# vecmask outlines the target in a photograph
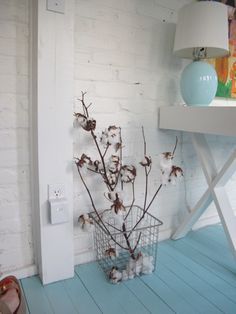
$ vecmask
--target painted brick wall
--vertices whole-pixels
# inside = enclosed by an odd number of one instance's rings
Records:
[[[157,107],[162,106],[183,103],[179,94],[178,81],[184,62],[172,56],[172,48],[177,10],[189,0],[76,0],[74,68],[75,80],[75,98],[80,97],[80,90],[88,91],[88,102],[92,101],[94,114],[100,130],[112,123],[121,126],[125,144],[124,157],[130,161],[139,161],[142,155],[141,126],[145,127],[148,149],[154,160],[160,152],[171,149],[175,140],[175,133],[159,131],[157,127]],[[29,115],[28,92],[28,13],[29,0],[0,0],[0,222],[0,272],[19,273],[24,276],[35,271],[32,247],[29,160]],[[187,135],[178,134],[180,141],[177,151],[177,160],[185,169],[185,180],[176,187],[170,187],[163,190],[153,207],[152,212],[164,222],[161,232],[161,238],[168,237],[205,188],[205,182],[189,139]],[[90,203],[75,171],[74,176],[74,219],[75,227],[74,234],[76,263],[84,262],[93,258],[92,234],[86,234],[80,231],[77,225],[77,217],[85,210],[90,210]],[[222,165],[223,161],[235,144],[235,139],[214,137],[207,137],[214,151],[218,166]],[[74,152],[91,152],[89,138],[76,134],[77,139]],[[108,206],[101,196],[100,182],[94,179],[90,181],[92,191],[98,204],[102,207]],[[196,226],[217,221],[216,210],[212,206]],[[236,175],[227,186],[232,204],[236,207],[235,186]],[[150,195],[159,184],[158,171],[154,168],[150,189]],[[136,187],[137,202],[141,202],[143,191],[139,178]],[[75,111],[79,108],[78,101],[75,101]],[[217,100],[216,105],[225,103]]]
[[[112,123],[122,127],[123,140],[125,145],[124,152],[124,158],[130,161],[138,162],[142,159],[143,150],[141,132],[141,125],[145,127],[146,138],[150,155],[155,159],[160,152],[172,149],[175,141],[175,133],[158,131],[158,107],[182,102],[179,92],[178,80],[183,64],[183,60],[173,57],[172,50],[177,12],[180,7],[190,1],[132,0],[115,1],[111,0],[76,0],[75,37],[75,97],[80,97],[80,91],[88,91],[87,101],[93,103],[93,116],[97,121],[99,131]],[[186,212],[185,203],[185,185],[183,181],[176,187],[171,186],[163,189],[160,196],[152,206],[152,212],[164,222],[160,236],[165,239],[179,223]],[[75,248],[76,262],[80,263],[93,258],[92,249],[92,234],[81,232],[77,225],[77,218],[82,212],[91,210],[90,202],[75,170],[74,181],[74,196]],[[75,132],[75,153],[80,152],[91,154],[91,141],[88,136],[81,136],[81,132]],[[103,189],[99,181],[93,177],[89,182],[91,190],[99,207],[103,208],[109,206],[102,197]],[[154,165],[149,192],[149,198],[158,186],[159,182],[159,172]],[[141,203],[143,192],[142,179],[138,177],[136,187],[136,202]],[[183,155],[182,146],[179,144],[177,152],[177,162],[181,163]],[[80,107],[76,100],[75,111]]]
[[[0,223],[0,273],[12,272],[16,273],[20,270],[24,273],[24,269],[33,264],[33,257],[31,227],[31,213],[29,183],[29,115],[28,92],[28,40],[29,36],[28,21],[28,0],[1,0],[0,3]]]

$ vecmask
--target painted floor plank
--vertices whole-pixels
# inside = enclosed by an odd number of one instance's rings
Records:
[[[229,270],[235,273],[236,273],[236,263],[232,255],[231,253],[230,255],[229,249],[223,248],[220,246],[215,242],[205,235],[199,232],[199,230],[196,232],[190,232],[188,236],[188,241],[192,243],[196,243],[198,246],[201,245],[202,249],[206,255],[213,259],[215,261]]]
[[[208,237],[218,245],[229,253],[232,254],[230,250],[229,244],[227,240],[226,236],[222,227],[220,229],[220,226],[215,226],[214,230],[211,226],[207,228],[201,228],[203,229],[201,233]]]
[[[210,285],[205,281],[204,281],[192,272],[179,263],[178,261],[174,260],[169,256],[160,247],[159,254],[159,259],[162,264],[176,275],[179,279],[184,281],[188,287],[194,289],[195,293],[190,294],[191,289],[186,289],[185,293],[188,298],[192,300],[192,306],[199,310],[202,313],[221,313],[222,311],[228,313],[235,314],[236,310],[236,304],[220,292]]]
[[[72,314],[76,313],[83,314],[120,314],[124,313],[131,314],[144,314],[148,313],[159,314],[177,313],[182,314],[207,313],[236,313],[236,273],[231,270],[234,266],[221,226],[212,226],[189,233],[186,237],[176,241],[171,240],[163,241],[159,245],[157,269],[154,274],[140,277],[117,285],[113,285],[107,281],[104,274],[96,262],[75,267],[76,275],[73,279],[66,280],[49,285],[43,287],[37,276],[28,278],[21,281],[29,309],[29,314]]]
[[[71,301],[78,312],[80,314],[86,314],[90,313],[93,314],[97,314],[102,313],[102,312],[97,305],[91,296],[88,291],[84,286],[78,276],[75,273],[75,277],[71,279],[64,280],[64,285],[71,300]]]
[[[160,274],[159,275],[157,271],[157,276],[161,278],[163,280],[165,280],[166,284],[171,288],[177,293],[179,293],[184,300],[191,306],[192,310],[196,313],[214,313],[214,311],[219,314],[220,312],[211,304],[205,299],[196,291],[192,288],[191,284],[185,281],[175,273],[163,264],[160,261],[159,266],[159,270]]]
[[[45,289],[42,285],[39,278],[36,276],[35,276],[27,278],[21,280],[25,295],[27,299],[27,303],[31,314],[54,314],[53,310],[49,301],[46,294]]]
[[[164,273],[164,280],[162,280],[161,276],[159,277],[154,275],[148,276],[144,276],[140,277],[142,281],[158,295],[171,307],[174,312],[181,314],[187,314],[196,313],[191,306],[182,296],[180,289],[177,291],[171,287],[164,281],[168,281],[167,277]],[[162,271],[163,270],[159,270],[160,275]]]
[[[151,313],[161,313],[170,314],[175,312],[157,295],[144,284],[140,279],[141,278],[135,278],[132,280],[128,280],[125,284],[136,296],[144,305]]]
[[[191,259],[190,257],[186,256],[174,247],[170,245],[168,241],[166,241],[164,245],[159,248],[159,253],[161,249],[162,250],[172,258],[175,262],[176,263],[180,263],[190,271],[197,275],[201,279],[209,284],[236,304],[236,289],[233,289],[232,285],[223,280],[219,277],[215,273],[204,267],[200,264]]]
[[[25,296],[24,289],[22,284],[20,280],[19,282],[21,287],[21,289],[23,296],[22,297],[24,298],[26,306],[26,313],[24,314],[29,314],[29,312],[27,300]]]
[[[204,254],[203,253],[201,247],[202,246],[198,247],[195,243],[193,244],[186,238],[184,238],[180,240],[168,240],[168,244],[180,251],[185,255],[197,263],[204,267],[210,272],[212,272],[221,279],[225,281],[233,287],[236,287],[236,277],[233,273]]]
[[[54,313],[59,314],[66,314],[64,313],[76,314],[78,313],[73,304],[63,284],[63,280],[58,282],[46,285],[44,288]]]
[[[97,263],[89,263],[91,264],[86,264],[76,267],[76,272],[79,277],[90,292],[93,297],[95,301],[99,306],[104,314],[108,314],[131,313],[140,314],[151,313],[144,306],[128,288],[122,283],[115,285],[112,284],[107,281],[104,274]]]

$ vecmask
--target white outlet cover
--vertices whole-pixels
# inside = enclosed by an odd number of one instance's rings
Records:
[[[65,198],[65,185],[61,183],[56,183],[54,184],[49,184],[48,187],[48,198],[49,200],[54,199]]]
[[[55,12],[64,14],[65,12],[65,0],[47,0],[47,10]]]

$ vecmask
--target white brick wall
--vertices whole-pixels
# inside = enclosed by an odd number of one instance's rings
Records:
[[[172,49],[177,12],[180,7],[192,0],[130,0],[121,2],[106,0],[76,0],[75,39],[75,96],[79,98],[81,90],[88,92],[88,102],[93,102],[94,116],[97,120],[99,130],[110,124],[115,123],[123,128],[123,138],[126,145],[124,155],[131,160],[138,161],[142,153],[140,126],[144,126],[150,154],[155,158],[158,153],[172,148],[175,134],[171,132],[159,131],[157,127],[157,110],[159,106],[170,105],[182,103],[178,84],[181,71],[185,62],[173,56]],[[185,177],[182,183],[175,187],[170,187],[163,190],[160,196],[153,205],[152,212],[164,222],[159,238],[167,238],[174,231],[188,211],[194,205],[206,188],[206,184],[188,135],[179,133],[180,143],[176,154],[178,161],[185,170]],[[92,251],[92,235],[81,233],[76,222],[77,218],[83,211],[91,209],[90,202],[75,170],[74,192],[75,248],[76,262],[80,263],[94,258]],[[208,138],[219,168],[235,143],[235,139],[229,139],[209,136]],[[201,218],[195,227],[217,222],[218,218],[214,206],[211,206]],[[108,206],[101,196],[103,190],[97,181],[89,180],[91,188],[97,203],[102,207]],[[75,152],[91,152],[90,143],[87,138],[80,136],[75,146]],[[235,176],[227,186],[231,203],[236,209],[235,184]],[[143,191],[140,179],[137,179],[136,198],[138,202],[142,199]],[[154,171],[150,188],[150,192],[154,191],[158,184],[158,172]],[[216,100],[213,104],[232,104],[232,101]],[[75,112],[79,107],[79,103],[75,104]]]
[[[31,225],[31,206],[29,176],[29,125],[28,102],[28,44],[29,40],[28,29],[28,0],[20,0],[16,1],[10,0],[0,0],[0,222],[0,273],[18,273],[21,269],[21,273],[34,263],[33,257]]]
[[[182,103],[179,93],[178,81],[184,62],[177,58],[173,57],[172,50],[176,17],[178,9],[189,0],[76,0],[74,68],[75,88],[75,97],[80,97],[80,90],[88,92],[88,102],[92,101],[94,116],[97,120],[99,130],[112,123],[121,126],[125,144],[124,155],[126,159],[138,161],[142,155],[141,134],[141,125],[145,127],[148,150],[154,159],[161,151],[172,149],[175,138],[175,133],[159,131],[157,127],[157,108],[161,106]],[[33,260],[29,163],[29,114],[28,91],[28,36],[29,31],[28,18],[29,0],[0,0],[0,222],[0,272],[28,274],[27,268],[35,272]],[[205,182],[187,135],[177,134],[181,140],[177,152],[177,161],[182,164],[185,171],[185,180],[176,187],[170,187],[162,191],[161,195],[153,205],[152,212],[164,222],[161,232],[161,238],[167,238],[180,222],[182,218],[199,197],[205,186]],[[83,211],[92,209],[86,192],[82,186],[75,168],[74,177],[74,238],[76,263],[85,262],[94,258],[93,252],[92,235],[81,232],[77,225],[77,218]],[[230,151],[235,143],[234,139],[209,137],[218,165],[222,164],[226,154]],[[102,189],[99,180],[90,179],[91,188],[97,202],[102,208],[108,205],[101,196]],[[75,144],[75,154],[79,151],[90,152],[89,139],[81,136]],[[197,226],[217,221],[215,210],[212,206],[204,215]],[[236,175],[227,186],[232,204],[236,207],[235,186]],[[158,184],[158,173],[155,168],[150,186],[150,192],[154,191]],[[137,202],[142,201],[143,189],[139,178],[137,182]],[[80,105],[75,101],[75,112]]]
[[[113,1],[103,0],[92,0],[88,1],[76,0],[75,39],[75,97],[80,97],[80,91],[88,91],[87,102],[93,102],[94,116],[97,120],[97,128],[102,129],[112,123],[122,127],[123,140],[125,144],[124,153],[124,158],[138,162],[143,153],[141,131],[141,125],[145,127],[148,150],[154,159],[160,152],[172,149],[175,141],[175,135],[171,132],[162,132],[157,129],[157,111],[159,106],[181,102],[178,85],[178,79],[182,65],[182,60],[173,57],[172,50],[175,26],[171,22],[176,21],[177,10],[188,1],[180,0],[165,1],[143,0]],[[170,236],[170,231],[178,225],[180,220],[186,211],[184,203],[184,186],[183,181],[180,185],[163,190],[160,196],[152,206],[152,212],[164,222],[161,234],[161,238]],[[75,170],[74,193],[75,247],[76,263],[84,262],[94,257],[91,252],[92,246],[92,235],[80,232],[76,222],[78,216],[85,210],[91,210],[90,202]],[[90,186],[96,201],[102,207],[109,206],[102,196],[103,189],[98,181],[90,180]],[[79,135],[75,148],[75,152],[90,152],[91,149],[86,137]],[[151,195],[158,185],[158,172],[154,169],[149,191]],[[142,180],[138,179],[136,189],[136,202],[141,202],[143,194]],[[181,157],[179,145],[177,153],[179,163]],[[76,101],[75,112],[80,107]]]

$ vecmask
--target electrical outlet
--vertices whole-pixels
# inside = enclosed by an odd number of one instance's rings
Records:
[[[65,1],[63,0],[47,0],[47,10],[59,13],[62,13],[62,15],[65,11]]]
[[[65,188],[64,184],[56,183],[58,184],[52,184],[48,185],[48,196],[49,200],[52,199],[56,199],[65,198]]]

